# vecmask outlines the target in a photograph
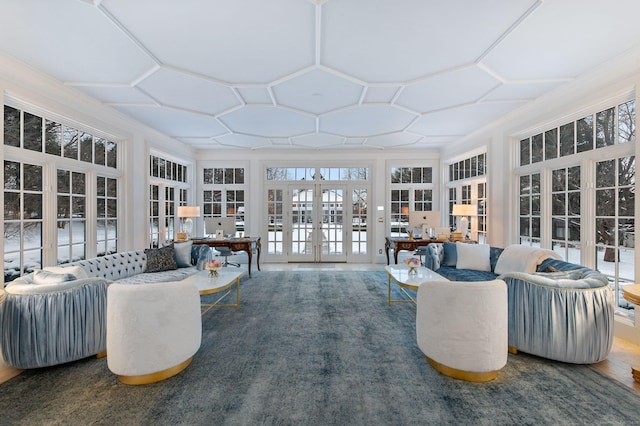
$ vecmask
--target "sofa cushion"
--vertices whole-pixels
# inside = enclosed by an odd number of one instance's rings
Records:
[[[489,271],[483,271],[464,269],[458,269],[454,267],[447,267],[445,266],[440,268],[435,272],[452,281],[488,281],[492,280],[496,278],[496,274]]]
[[[172,244],[168,246],[156,249],[145,249],[145,253],[147,257],[146,272],[159,272],[178,269],[177,267],[174,255],[174,248]]]
[[[456,243],[457,259],[456,267],[460,269],[469,269],[488,272],[491,272],[490,253],[490,246],[487,244]]]
[[[445,266],[456,267],[457,263],[457,258],[456,243],[444,242],[443,245],[443,256],[441,266]]]
[[[186,242],[174,243],[174,256],[177,267],[180,268],[188,267],[192,266],[191,261],[191,251],[193,243],[191,240]]]

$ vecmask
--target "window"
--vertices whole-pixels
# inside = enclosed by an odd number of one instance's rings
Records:
[[[149,158],[149,171],[151,182],[149,189],[149,247],[158,247],[164,243],[173,241],[176,235],[181,229],[177,211],[178,206],[188,205],[187,197],[189,186],[187,182],[188,174],[188,166],[153,154]]]
[[[202,177],[203,187],[203,205],[204,217],[235,217],[236,231],[245,231],[244,215],[245,211],[245,169],[241,167],[231,167],[229,168],[204,168]],[[278,170],[274,175],[286,176],[286,173],[282,174]],[[208,235],[215,231],[209,230],[204,230]]]
[[[635,99],[584,117],[573,122],[562,125],[519,141],[520,162],[521,166],[538,163],[547,160],[558,158],[558,149],[561,157],[608,147],[617,144],[635,142]]]
[[[477,184],[477,198],[476,202],[477,206],[477,231],[478,235],[477,237],[478,243],[487,243],[487,212],[486,203],[487,199],[486,194],[486,182],[482,182]]]
[[[519,202],[519,217],[520,243],[525,245],[540,246],[541,230],[540,192],[541,188],[540,183],[540,173],[533,173],[535,174],[520,176],[519,180],[520,197]]]
[[[408,236],[409,211],[418,211],[433,210],[433,171],[432,167],[392,167],[390,171],[390,236]]]
[[[91,129],[81,124],[68,125],[64,120],[53,119],[9,104],[16,101],[6,102],[3,110],[5,170],[5,283],[34,268],[43,266],[43,259],[57,259],[58,263],[68,262],[117,250],[117,189],[119,176],[117,156],[118,144],[102,136],[100,131]],[[52,235],[56,243],[45,245],[42,240],[44,235]],[[95,212],[89,212],[87,207],[91,198],[96,200]],[[87,246],[87,235],[94,236],[96,245]],[[50,202],[51,208],[43,209],[44,202]],[[52,193],[43,191],[43,188],[52,188]]]
[[[596,167],[596,213],[595,236],[597,246],[596,257],[597,268],[606,275],[610,277],[614,294],[621,294],[621,286],[634,283],[634,261],[635,251],[634,247],[635,227],[635,156],[630,156],[597,162]],[[618,297],[618,303],[623,302],[623,307],[632,307]]]
[[[486,152],[457,162],[449,165],[449,180],[450,182],[482,176],[486,175]]]
[[[58,263],[66,263],[84,259],[86,255],[86,174],[59,169],[57,173],[57,216],[58,240],[57,245],[58,249],[57,254]]]
[[[520,243],[549,246],[567,260],[595,268],[609,277],[618,302],[622,307],[633,308],[621,298],[621,287],[634,281],[635,197],[635,140],[636,100],[630,100],[585,116],[566,124],[544,131],[544,150],[547,163],[540,161],[533,148],[536,135],[519,140],[520,164],[528,166],[525,173],[518,177],[520,190],[519,223]],[[534,171],[530,165],[540,164]],[[589,245],[582,240],[584,235]],[[595,247],[589,243],[595,240]]]
[[[150,176],[171,181],[186,183],[187,181],[187,166],[176,162],[161,158],[160,156],[150,155]]]
[[[118,196],[117,179],[103,176],[97,176],[97,225],[96,234],[97,248],[96,252],[98,256],[101,256],[117,252],[117,248]]]
[[[159,247],[160,239],[160,185],[150,185],[149,200],[149,223],[150,245],[151,248],[155,248]]]
[[[580,166],[570,167],[552,170],[551,200],[552,204],[551,208],[552,212],[551,226],[552,248],[568,261],[580,264],[580,242],[581,220],[580,214],[581,204],[581,189]]]
[[[11,161],[4,161],[4,283],[9,282],[24,274],[42,267],[43,241],[43,171],[41,166]]]
[[[486,211],[487,197],[486,189],[487,157],[485,152],[456,162],[449,165],[448,202],[447,206],[448,220],[447,226],[451,228],[455,228],[457,224],[457,218],[452,214],[454,205],[458,203],[463,204],[476,204],[478,217],[471,217],[470,225],[470,229],[478,241],[486,241],[487,235],[487,209]],[[527,150],[530,142],[527,139]]]

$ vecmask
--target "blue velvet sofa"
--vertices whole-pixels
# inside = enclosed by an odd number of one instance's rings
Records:
[[[175,257],[177,268],[156,272],[150,272],[148,257],[153,255],[144,250],[128,251],[74,262],[33,272],[8,283],[4,289],[0,289],[0,344],[4,361],[9,366],[21,369],[45,367],[73,361],[102,353],[106,350],[107,285],[112,282],[135,284],[177,281],[204,269],[204,264],[210,257],[210,248],[205,245],[189,245],[181,250],[182,259]]]
[[[519,271],[496,273],[496,266],[504,249],[490,246],[490,272],[457,268],[450,259],[445,259],[444,244],[435,243],[428,246],[424,265],[451,281],[481,281],[499,278],[506,282],[508,289],[508,342],[511,353],[519,351],[559,361],[580,364],[596,363],[605,359],[610,352],[614,334],[614,306],[612,292],[607,278],[599,272],[576,264],[553,258],[547,258],[539,262],[532,273]]]

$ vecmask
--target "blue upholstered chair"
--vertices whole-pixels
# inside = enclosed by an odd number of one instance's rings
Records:
[[[78,278],[80,268],[67,268],[71,272],[46,274],[47,271],[38,271],[10,282],[2,292],[4,297],[0,307],[0,344],[4,361],[9,366],[20,369],[26,369],[51,366],[77,360],[102,353],[106,350],[107,281],[103,278]]]

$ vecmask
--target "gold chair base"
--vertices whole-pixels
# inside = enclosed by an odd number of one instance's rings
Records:
[[[517,348],[510,346],[508,348],[508,352],[512,354],[517,355],[519,353]]]
[[[127,376],[119,375],[118,377],[121,382],[128,385],[141,385],[153,383],[167,379],[183,371],[192,361],[192,357],[175,366],[164,370],[149,374],[132,376]]]
[[[106,350],[101,352],[97,354],[96,353],[96,358],[99,359],[103,358],[107,356],[107,354]]]
[[[437,371],[445,375],[456,379],[473,382],[487,382],[496,378],[498,374],[498,370],[486,372],[473,372],[461,370],[449,367],[435,361],[427,356],[426,359],[429,364]]]

